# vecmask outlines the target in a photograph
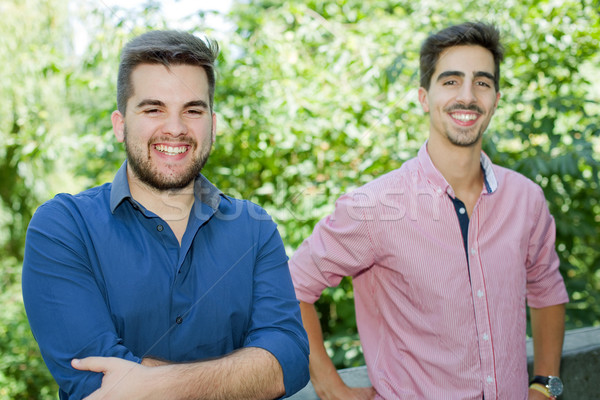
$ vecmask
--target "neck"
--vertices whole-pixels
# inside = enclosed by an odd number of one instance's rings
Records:
[[[183,222],[187,223],[187,220],[195,199],[194,194],[194,181],[190,182],[187,186],[181,189],[161,190],[152,187],[138,179],[132,171],[128,168],[127,172],[130,191],[133,198],[148,210],[154,213],[170,224]]]
[[[430,137],[427,146],[428,153],[433,163],[452,187],[456,194],[474,192],[478,194],[481,191],[483,183],[483,177],[480,164],[481,146],[480,142],[472,146],[463,147],[454,145],[449,143],[443,143]]]

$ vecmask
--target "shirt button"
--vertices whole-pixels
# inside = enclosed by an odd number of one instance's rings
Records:
[[[493,383],[494,380],[493,377],[489,376],[486,378],[486,381],[489,383]]]
[[[178,324],[181,324],[183,322],[183,318],[181,316],[177,316],[176,320],[174,321]]]
[[[459,210],[460,215],[461,214],[465,214],[466,211],[465,208],[461,207]]]
[[[471,253],[472,255],[476,255],[476,249],[475,248],[471,248]]]
[[[489,340],[489,337],[487,333],[486,332],[483,336],[483,338],[485,341]]]
[[[157,231],[162,232],[163,230],[164,229],[162,225],[157,225],[157,228],[156,226]]]
[[[478,290],[477,292],[477,296],[480,298],[483,297],[484,294],[482,290]]]

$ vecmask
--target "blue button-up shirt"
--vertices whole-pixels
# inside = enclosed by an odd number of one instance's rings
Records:
[[[137,362],[150,356],[178,362],[197,360],[221,356],[243,347],[259,347],[271,352],[281,364],[287,396],[302,388],[308,380],[308,344],[288,269],[284,247],[275,224],[262,208],[250,202],[233,199],[224,195],[200,174],[195,181],[195,200],[181,245],[165,221],[145,208],[130,196],[125,162],[112,182],[75,195],[61,194],[39,207],[29,225],[23,267],[23,296],[30,324],[47,366],[59,385],[61,399],[79,399],[100,387],[102,374],[75,370],[70,365],[71,359],[92,356],[114,356]]]

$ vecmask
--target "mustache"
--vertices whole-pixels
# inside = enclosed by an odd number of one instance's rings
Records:
[[[454,104],[444,109],[445,112],[464,111],[473,111],[484,115],[484,111],[476,105],[474,104],[466,105]]]
[[[196,145],[197,141],[192,138],[185,136],[184,137],[175,139],[171,137],[161,137],[153,139],[149,144],[152,145],[159,143],[175,144],[175,145],[179,144]]]

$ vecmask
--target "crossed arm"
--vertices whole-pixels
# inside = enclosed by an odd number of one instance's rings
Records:
[[[269,352],[260,348],[249,347],[234,352],[224,357],[209,361],[175,364],[152,359],[144,359],[141,364],[113,357],[90,357],[72,361],[72,366],[77,369],[103,373],[102,386],[85,399],[87,400],[110,399],[213,399],[272,399],[280,397],[285,393],[282,370],[276,358]]]
[[[51,204],[43,208],[32,221],[28,235],[27,259],[23,271],[23,294],[30,323],[48,367],[60,386],[61,394],[70,398],[115,399],[269,399],[292,393],[302,388],[308,380],[308,344],[300,322],[298,307],[288,269],[284,247],[272,221],[264,219],[263,225],[251,242],[259,244],[253,253],[239,249],[228,256],[235,259],[240,252],[245,258],[236,264],[235,275],[224,275],[218,269],[208,282],[220,282],[220,292],[215,289],[202,305],[211,310],[214,303],[223,302],[228,311],[214,317],[209,313],[194,312],[201,309],[197,301],[187,306],[187,324],[193,328],[171,337],[162,334],[173,332],[167,309],[152,301],[169,298],[169,286],[156,285],[150,295],[142,282],[135,287],[145,287],[147,292],[122,290],[119,283],[137,280],[119,275],[114,279],[105,279],[112,261],[89,256],[95,244],[85,242],[77,236],[78,225],[74,222],[66,228],[57,221],[71,221],[62,209]],[[140,359],[146,354],[167,358],[176,362],[162,362],[148,358]],[[123,262],[115,252],[103,252],[103,257],[116,256],[115,263]],[[195,277],[184,289],[191,287],[201,278]],[[56,227],[49,233],[41,228]],[[242,327],[231,328],[237,320]],[[168,339],[173,341],[173,350],[168,345]]]

